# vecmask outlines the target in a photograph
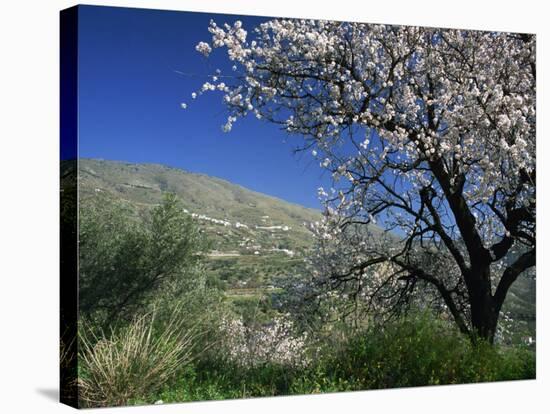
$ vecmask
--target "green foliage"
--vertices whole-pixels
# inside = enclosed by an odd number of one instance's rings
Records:
[[[165,402],[173,402],[228,399],[233,398],[246,398],[262,396],[268,396],[285,395],[290,393],[292,383],[298,371],[274,364],[270,364],[246,369],[221,360],[207,359],[197,363],[193,368],[185,369],[174,382],[166,385],[161,392],[150,397],[150,401],[159,399]]]
[[[189,217],[183,213],[182,208],[174,195],[168,194],[161,205],[154,208],[142,223],[120,204],[101,197],[85,205],[80,212],[80,252],[79,305],[81,313],[103,327],[111,323],[117,318],[128,319],[146,304],[160,287],[176,280],[183,285],[187,282],[205,246],[203,239]]]
[[[166,324],[177,311],[180,322],[185,329],[195,329],[202,334],[195,339],[195,350],[199,351],[195,357],[207,355],[213,351],[220,340],[219,322],[230,312],[223,292],[216,288],[208,285],[206,278],[199,266],[183,287],[176,281],[164,286],[162,290],[158,291],[154,299],[149,306],[151,311],[155,311],[158,316],[159,323]]]
[[[328,391],[354,389],[370,389],[465,383],[534,378],[535,357],[533,352],[523,349],[495,347],[483,342],[474,345],[447,322],[434,319],[431,315],[421,314],[383,325],[373,325],[365,331],[352,336],[334,353],[334,347],[324,351],[317,367],[296,382],[294,392],[304,392],[308,388],[313,388],[323,392]]]
[[[536,379],[536,352],[524,346],[517,346],[508,349],[500,354],[498,380],[504,380],[508,381],[520,379]]]

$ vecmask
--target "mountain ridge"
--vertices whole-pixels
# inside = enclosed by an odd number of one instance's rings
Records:
[[[121,160],[109,160],[101,158],[81,158],[77,161],[81,163],[96,162],[118,164],[122,166],[134,166],[151,167],[163,169],[170,171],[174,171],[198,177],[199,178],[206,178],[213,181],[218,181],[223,184],[237,187],[245,191],[250,192],[262,197],[270,198],[276,201],[282,202],[297,207],[306,209],[321,214],[321,210],[316,208],[305,206],[297,202],[284,199],[282,197],[266,193],[253,189],[249,188],[244,185],[230,181],[222,177],[211,175],[206,173],[188,170],[181,167],[177,167],[165,164],[153,162],[132,162]]]

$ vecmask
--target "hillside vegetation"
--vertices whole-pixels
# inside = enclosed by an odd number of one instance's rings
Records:
[[[423,309],[412,309],[409,315],[382,324],[366,315],[358,326],[331,317],[347,311],[347,301],[336,298],[321,307],[294,308],[292,286],[298,287],[310,271],[305,264],[314,240],[308,224],[321,218],[320,212],[260,194],[219,179],[154,164],[138,164],[86,159],[79,161],[80,321],[79,381],[82,407],[233,398],[533,378],[535,374],[534,347],[524,341],[525,336],[534,336],[534,282],[527,279],[518,282],[506,306],[524,319],[507,328],[506,337],[514,341],[494,347],[473,345],[448,322]],[[71,184],[75,163],[62,164],[62,189]],[[381,229],[371,228],[375,234],[381,234]]]

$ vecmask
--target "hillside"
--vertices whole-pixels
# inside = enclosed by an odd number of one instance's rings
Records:
[[[319,210],[310,209],[250,190],[221,179],[156,164],[138,164],[82,158],[79,162],[79,196],[83,205],[100,194],[124,202],[137,211],[151,208],[160,203],[164,192],[171,192],[177,195],[186,211],[194,218],[213,244],[208,267],[232,288],[248,288],[269,285],[273,276],[299,272],[303,265],[302,255],[311,245],[313,239],[308,227],[310,223],[319,220],[321,214]]]
[[[160,203],[163,192],[173,192],[179,197],[185,209],[197,222],[212,242],[212,248],[207,265],[209,271],[236,295],[242,298],[254,297],[258,289],[270,288],[276,277],[303,272],[303,255],[313,242],[313,237],[307,226],[321,217],[321,212],[290,203],[276,198],[252,191],[222,179],[156,164],[135,164],[123,162],[88,159],[80,159],[79,164],[79,194],[82,205],[100,194],[126,203],[138,212],[152,207]],[[517,321],[521,321],[523,331],[534,337],[535,281],[528,278],[521,278],[513,285],[504,308]],[[74,163],[66,163],[61,170],[74,168]]]
[[[137,206],[148,207],[160,203],[163,192],[172,192],[178,195],[187,211],[192,215],[215,235],[223,234],[258,236],[263,242],[266,237],[276,240],[275,244],[292,244],[292,247],[302,247],[309,244],[310,234],[306,224],[319,219],[320,215],[319,211],[292,204],[279,199],[255,192],[221,179],[201,174],[192,173],[158,164],[133,164],[121,162],[86,159],[81,159],[79,166],[80,197],[92,196],[96,192],[106,192],[121,200],[125,200]],[[237,248],[243,246],[232,246],[226,243],[228,237],[222,237],[217,240],[220,248]]]

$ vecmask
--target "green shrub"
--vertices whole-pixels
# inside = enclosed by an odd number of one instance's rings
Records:
[[[526,347],[517,347],[515,348],[509,348],[504,350],[501,354],[501,360],[499,365],[498,380],[536,379],[536,356],[533,350]]]
[[[180,372],[179,376],[163,387],[162,391],[148,399],[159,400],[166,402],[176,402],[256,397],[261,396],[271,396],[288,394],[292,372],[283,367],[272,364],[265,364],[264,366],[245,369],[234,364],[218,360],[207,360],[198,362],[194,365]]]
[[[340,349],[334,352],[334,346],[326,350],[316,364],[295,380],[291,388],[292,393],[324,392],[419,386],[445,384],[457,384],[489,381],[512,380],[535,378],[535,354],[527,349],[506,348],[480,343],[474,346],[468,339],[457,331],[452,324],[439,320],[428,314],[420,314],[382,325],[373,325],[365,331],[353,334]]]

